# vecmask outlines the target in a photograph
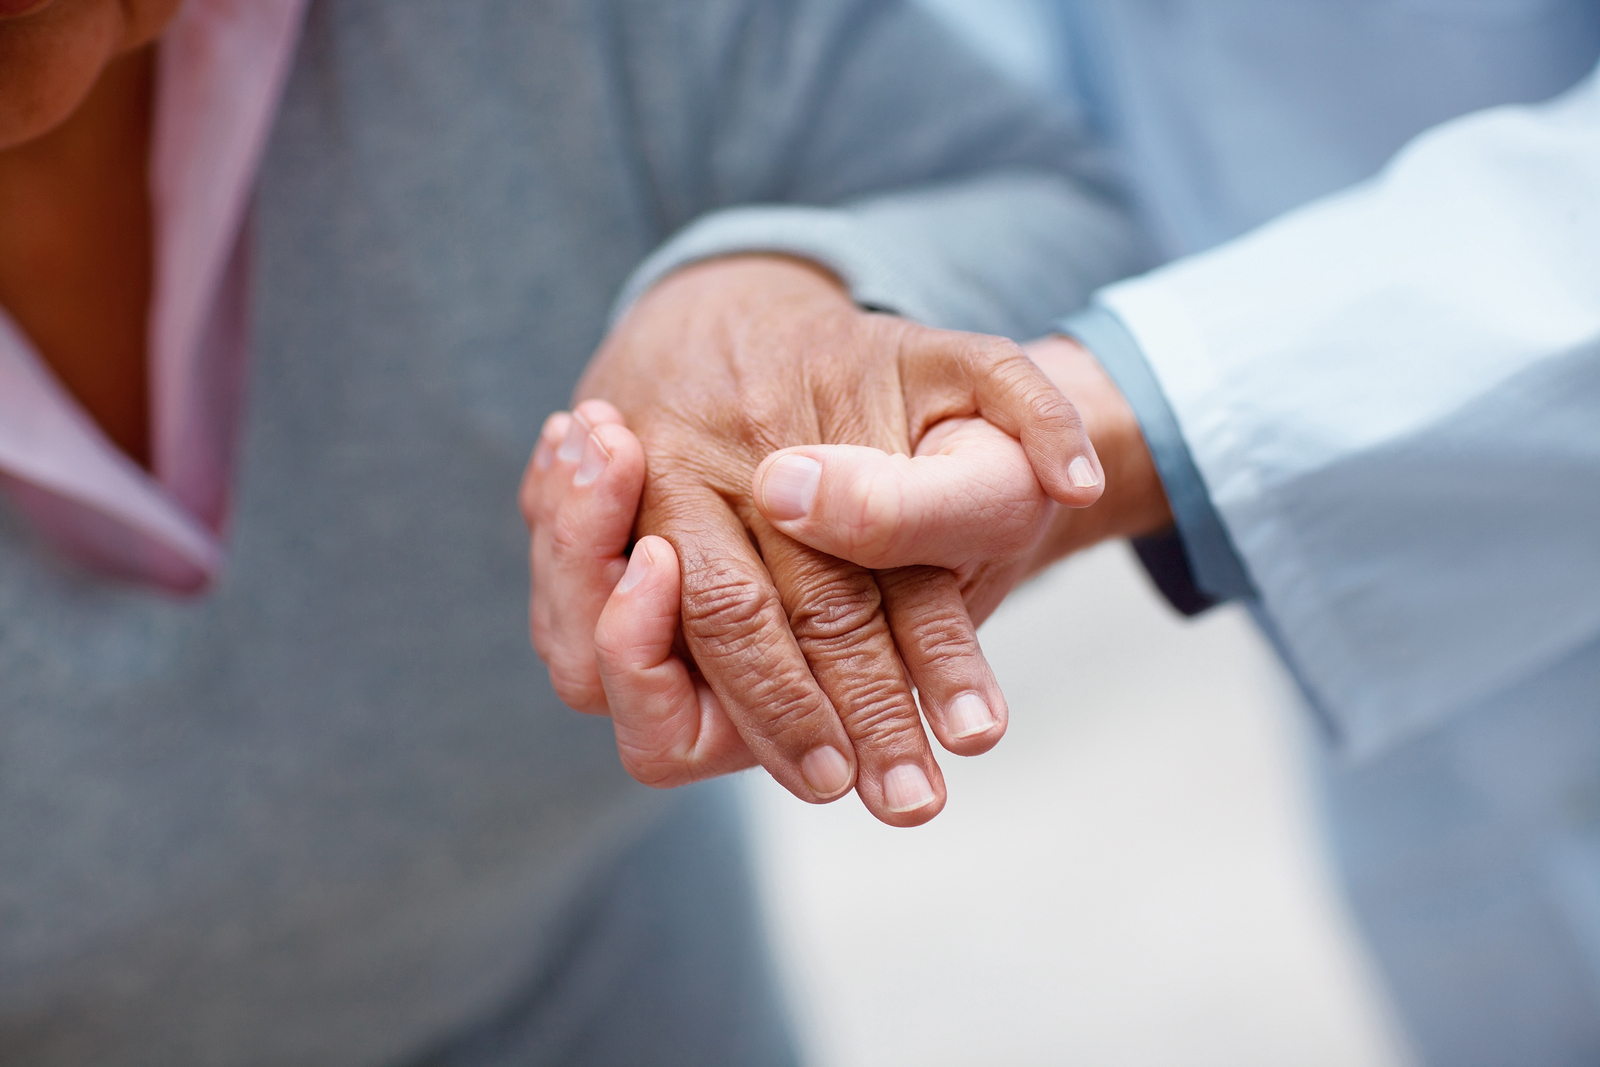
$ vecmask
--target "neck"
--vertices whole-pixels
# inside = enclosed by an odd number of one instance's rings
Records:
[[[153,241],[147,181],[154,75],[154,49],[145,46],[110,62],[87,98],[68,119],[42,137],[0,152],[0,300],[63,383],[118,446],[143,466],[149,463],[148,397],[145,336],[151,292]]]

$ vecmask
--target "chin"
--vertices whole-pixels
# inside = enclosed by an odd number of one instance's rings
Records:
[[[0,0],[0,150],[11,149],[47,134],[71,116],[87,96],[123,41],[124,25],[118,0],[91,0],[68,3],[53,0]]]
[[[0,152],[27,144],[48,134],[68,119],[94,84],[95,77],[54,80],[48,85],[40,84],[41,80],[18,76],[26,72],[4,68],[0,58]]]
[[[54,4],[56,0],[0,0],[0,21],[25,17],[40,13],[46,8]]]

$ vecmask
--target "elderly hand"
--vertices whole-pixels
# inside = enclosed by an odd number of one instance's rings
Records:
[[[684,657],[656,680],[666,691],[693,685],[699,717],[684,760],[646,763],[622,751],[636,777],[666,786],[758,761],[797,796],[820,803],[855,789],[877,817],[897,826],[933,818],[944,802],[943,783],[922,727],[912,686],[922,690],[930,721],[981,725],[941,732],[941,740],[956,751],[982,751],[1004,728],[1004,703],[978,647],[955,576],[928,566],[881,575],[812,549],[778,532],[751,496],[755,468],[774,450],[796,445],[846,443],[910,455],[940,422],[980,417],[1018,438],[1039,512],[1031,537],[1044,525],[1045,497],[1080,507],[1099,497],[1099,464],[1072,408],[1016,346],[1004,341],[924,328],[897,318],[860,312],[833,278],[805,264],[766,256],[703,263],[673,275],[640,301],[606,341],[578,389],[579,396],[603,397],[612,407],[584,405],[548,425],[523,491],[534,554],[533,633],[560,695],[579,710],[614,713],[594,652],[591,595],[572,597],[576,587],[609,590],[621,571],[623,543],[583,541],[562,510],[623,508],[629,486],[644,484],[637,525],[646,574],[677,572]],[[804,478],[776,488],[768,476],[767,495],[803,504],[814,489]],[[619,442],[623,418],[641,447]]]
[[[899,568],[952,567],[972,618],[980,622],[1020,577],[1071,551],[1105,539],[1154,532],[1172,520],[1133,413],[1090,354],[1059,336],[1028,345],[1029,355],[1075,398],[1113,476],[1106,496],[1093,508],[1075,511],[1056,508],[1045,500],[1017,442],[978,419],[950,419],[929,429],[912,459],[857,446],[803,446],[773,454],[757,468],[752,495],[778,528],[857,563]],[[638,542],[630,561],[623,556],[643,480],[642,450],[611,406],[590,400],[580,407],[581,423],[562,412],[550,418],[525,483],[525,506],[551,536],[535,537],[534,569],[544,608],[558,613],[572,632],[594,628],[593,663],[613,717],[623,761],[641,780],[666,785],[755,765],[755,758],[709,688],[677,654],[680,586],[677,555],[668,541],[647,535]],[[988,750],[1004,731],[1006,706],[996,687],[983,690],[999,718],[992,723],[965,698],[965,656],[957,654],[920,663],[923,710],[945,748],[967,756]],[[776,517],[763,485],[786,454],[814,459],[821,467],[812,506],[803,517]],[[933,649],[970,638],[970,623],[953,634],[927,634],[911,648]],[[880,583],[894,583],[898,571],[878,574]],[[601,446],[613,457],[601,463]],[[1040,526],[1054,519],[1041,539]]]

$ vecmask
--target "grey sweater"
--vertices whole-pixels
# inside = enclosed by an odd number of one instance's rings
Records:
[[[555,914],[591,869],[648,819],[652,797],[619,770],[608,723],[563,709],[526,642],[526,538],[514,504],[518,476],[545,413],[564,404],[631,269],[669,236],[705,213],[737,204],[800,204],[719,217],[686,234],[662,262],[746,247],[790,247],[839,265],[863,299],[943,324],[1030,334],[1136,263],[1135,243],[1073,125],[1005,86],[918,14],[888,0],[326,0],[314,3],[259,186],[254,218],[254,365],[227,574],[208,595],[183,602],[74,571],[0,503],[0,1064],[374,1064],[396,1061],[496,1007],[539,955]]]

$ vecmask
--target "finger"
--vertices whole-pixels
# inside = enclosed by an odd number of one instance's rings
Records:
[[[783,449],[765,458],[753,477],[753,497],[762,514],[781,532],[819,551],[874,569],[914,565],[960,568],[975,559],[1017,555],[1029,549],[1044,532],[1049,504],[1018,442],[981,419],[950,420],[924,438],[924,447],[939,439],[931,452],[909,457],[855,445],[812,445]]]
[[[573,417],[567,412],[555,412],[547,418],[533,454],[525,471],[519,494],[520,507],[530,532],[530,636],[532,645],[543,661],[548,661],[549,636],[553,631],[549,589],[550,528],[560,501],[565,494],[564,485],[552,470],[557,452],[570,429]]]
[[[848,734],[801,653],[766,567],[748,539],[744,526],[715,491],[702,485],[674,486],[669,479],[655,479],[649,487],[640,522],[640,531],[660,534],[673,545],[680,561],[682,633],[690,654],[751,752],[776,780],[801,799],[819,804],[847,794],[856,779],[855,753]]]
[[[917,691],[922,713],[945,749],[961,755],[976,755],[991,749],[1005,733],[1009,710],[998,683],[982,652],[959,586],[951,572],[939,567],[904,567],[880,572],[876,577],[883,594],[886,614],[895,642]]]
[[[635,546],[626,570],[602,610],[594,635],[597,665],[615,726],[619,754],[626,770],[641,783],[657,787],[669,787],[754,766],[756,761],[709,686],[693,677],[673,646],[679,626],[680,586],[678,559],[670,544],[660,537],[645,537]]]
[[[532,542],[533,594],[531,625],[534,645],[549,669],[553,687],[564,702],[579,711],[603,715],[608,709],[594,653],[594,628],[607,599],[626,566],[625,554],[642,493],[645,465],[641,444],[619,421],[590,426],[581,409],[569,422],[568,431],[543,478],[534,512],[549,517],[535,525]]]
[[[560,496],[552,494],[549,473],[558,450],[569,429],[573,417],[566,411],[557,411],[547,418],[523,476],[519,491],[519,506],[525,521],[531,532],[540,524],[549,521]]]
[[[558,458],[570,466],[580,463],[588,431],[598,425],[623,425],[624,420],[612,404],[598,400],[585,400],[574,412],[558,411],[547,418],[525,471],[519,491],[519,502],[525,521],[530,528],[551,521],[570,484],[570,470],[555,470]]]
[[[1104,472],[1076,409],[1019,346],[1007,339],[922,329],[911,333],[901,347],[907,406],[916,413],[916,421],[926,427],[946,418],[976,414],[1019,440],[1041,485],[1052,499],[1071,507],[1085,507],[1098,500],[1104,489]]]
[[[881,594],[871,572],[823,554],[787,538],[757,519],[755,528],[758,543],[788,615],[788,625],[817,682],[833,705],[854,747],[859,768],[855,787],[863,803],[880,820],[895,826],[921,825],[937,815],[946,801],[944,781],[925,734],[908,678],[881,608]]]

